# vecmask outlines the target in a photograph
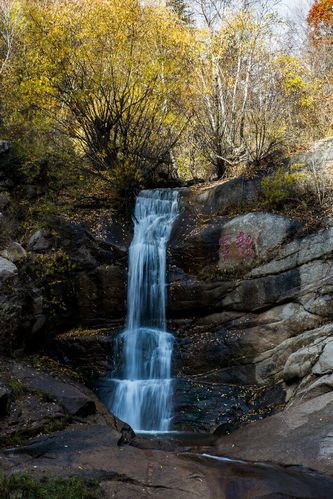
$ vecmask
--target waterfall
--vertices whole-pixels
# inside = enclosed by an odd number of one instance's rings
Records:
[[[135,431],[168,431],[171,418],[171,398],[172,392],[171,365],[174,338],[172,334],[166,331],[166,256],[167,246],[174,221],[178,214],[178,192],[170,189],[142,191],[137,198],[134,217],[134,236],[129,251],[128,302],[128,313],[126,329],[116,338],[116,348],[123,361],[123,365],[112,379],[113,389],[110,409],[118,417],[129,424]]]

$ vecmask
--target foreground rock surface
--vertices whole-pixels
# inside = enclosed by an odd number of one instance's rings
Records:
[[[288,466],[296,466],[300,464],[310,468],[319,470],[333,477],[333,395],[331,391],[314,399],[290,403],[284,411],[261,421],[254,422],[238,430],[231,435],[220,437],[218,448],[221,455],[226,455],[236,458],[283,463]]]
[[[226,460],[222,461],[203,455],[187,452],[177,453],[136,448],[132,446],[119,447],[113,432],[103,426],[95,426],[85,427],[79,426],[58,433],[52,436],[35,440],[20,448],[4,450],[0,455],[0,468],[7,473],[29,472],[41,477],[46,476],[88,476],[100,481],[104,498],[118,497],[127,499],[152,497],[174,499],[192,499],[196,497],[218,499],[222,497],[236,499],[267,497],[329,499],[333,494],[333,481],[313,472],[296,468],[285,468],[269,465]]]

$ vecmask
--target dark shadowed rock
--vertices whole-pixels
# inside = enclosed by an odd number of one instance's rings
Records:
[[[117,265],[105,265],[100,266],[89,272],[82,272],[77,275],[76,280],[76,295],[78,304],[80,323],[84,325],[97,326],[103,325],[124,317],[125,313],[126,289],[126,274],[123,268]]]
[[[0,357],[0,369],[2,382],[0,386],[4,388],[2,401],[6,407],[6,413],[2,414],[0,429],[0,446],[8,446],[24,442],[27,439],[37,435],[53,433],[78,422],[87,425],[93,425],[97,424],[109,428],[115,441],[122,439],[128,443],[133,437],[133,432],[128,426],[107,411],[106,407],[100,402],[94,393],[75,379],[69,376],[70,371],[64,372],[64,368],[50,359],[48,364],[45,358],[36,359],[36,363],[45,367],[36,369],[25,362],[10,361]],[[10,404],[7,403],[10,395]],[[5,387],[10,387],[10,391]]]
[[[27,245],[30,250],[38,252],[41,251],[47,250],[52,247],[53,243],[53,239],[51,235],[47,231],[43,230],[38,230],[31,236],[29,240]]]
[[[9,405],[10,393],[11,395],[10,389],[4,385],[5,384],[0,383],[0,417],[2,417],[6,415],[8,411]]]
[[[50,346],[53,352],[62,363],[73,365],[84,375],[86,379],[93,377],[104,376],[110,368],[110,363],[113,359],[114,350],[113,345],[116,332],[109,329],[103,330],[78,330],[60,335],[55,338]]]
[[[29,390],[43,393],[47,397],[52,400],[56,400],[65,410],[69,415],[86,416],[96,413],[96,406],[94,400],[77,386],[76,386],[74,382],[69,380],[65,382],[53,376],[39,372],[27,366],[19,365],[15,365],[12,372],[20,381]]]

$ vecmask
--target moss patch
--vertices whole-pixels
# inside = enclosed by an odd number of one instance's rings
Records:
[[[50,357],[46,355],[33,355],[28,359],[33,367],[38,370],[44,372],[53,376],[61,377],[65,376],[73,379],[76,381],[82,381],[81,376],[74,370],[69,367],[64,365]]]
[[[94,480],[86,480],[74,477],[65,479],[36,479],[26,474],[16,474],[9,477],[0,474],[0,490],[2,499],[19,499],[17,498],[31,499],[98,499],[102,497],[101,490],[98,483]]]
[[[68,337],[72,338],[86,336],[108,335],[111,333],[110,328],[85,329],[81,328],[77,328],[69,331],[58,336],[61,338],[65,338]]]

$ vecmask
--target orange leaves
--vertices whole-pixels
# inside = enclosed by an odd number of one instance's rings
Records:
[[[315,0],[315,1],[309,12],[307,17],[307,21],[310,27],[311,31],[311,38],[314,43],[328,42],[333,45],[333,0]]]

